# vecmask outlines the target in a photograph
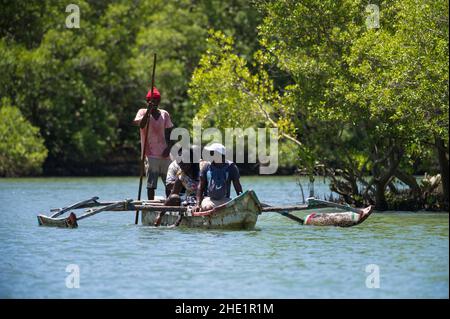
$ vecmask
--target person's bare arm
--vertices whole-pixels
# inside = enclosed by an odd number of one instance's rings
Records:
[[[181,181],[178,179],[172,184],[171,191],[164,204],[167,206],[179,206],[180,204],[180,198],[179,196],[173,197],[173,195],[179,195],[183,187]]]
[[[174,194],[175,194],[179,195],[183,187],[182,182],[177,178],[173,186],[171,191],[171,195]]]
[[[150,114],[150,108],[148,108],[144,116],[140,122],[139,125],[141,129],[145,128],[148,122],[148,121]]]
[[[165,157],[169,156],[170,151],[172,146],[173,146],[173,142],[170,138],[170,135],[173,128],[172,127],[170,128],[166,128],[165,131],[165,139],[167,147],[164,150],[162,154],[163,157]]]
[[[194,211],[200,211],[201,203],[203,199],[203,195],[206,187],[206,179],[202,176],[200,176],[200,182],[197,190],[196,199],[197,203],[195,209],[194,207]]]
[[[141,128],[145,128],[146,125],[148,121],[150,113],[150,108],[147,108],[147,110],[144,116],[141,120],[133,120],[132,124],[140,127]]]
[[[235,178],[234,180],[233,178],[233,185],[237,195],[239,195],[243,192],[241,183],[240,182],[239,178]]]

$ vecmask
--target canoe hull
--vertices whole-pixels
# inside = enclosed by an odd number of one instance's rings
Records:
[[[41,214],[37,216],[39,226],[59,227],[60,228],[76,228],[78,227],[76,215],[72,212],[68,217],[62,218],[54,218],[46,216]]]
[[[214,229],[232,229],[241,230],[239,229],[249,230],[253,229],[262,210],[261,205],[255,193],[251,189],[228,202],[209,211],[194,213],[187,212],[179,222],[179,213],[175,212],[166,212],[162,218],[160,226],[173,227],[178,222],[180,227]],[[153,226],[158,215],[158,212],[142,211],[142,224],[148,226]]]

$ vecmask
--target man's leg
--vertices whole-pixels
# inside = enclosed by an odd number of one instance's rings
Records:
[[[161,181],[162,179],[163,184],[165,187],[165,193],[166,199],[168,198],[171,192],[172,188],[174,184],[172,184],[166,185],[166,176],[167,172],[166,174],[162,173],[160,175]]]
[[[210,198],[211,197],[205,197],[199,205],[201,207],[201,211],[206,211],[211,209],[214,208],[214,204]]]
[[[166,198],[168,198],[171,192],[171,187],[168,185],[167,184],[165,188]]]
[[[174,186],[174,183],[170,183],[165,185],[166,189],[166,195],[167,193],[168,192],[170,196],[170,194]],[[165,196],[168,197],[168,195]]]
[[[166,185],[167,174],[171,161],[168,159],[161,159],[159,168],[160,170],[160,176],[163,182],[163,185],[165,185],[165,192],[166,198],[168,198],[171,192],[172,188],[173,185]]]
[[[159,173],[158,175],[157,159],[152,158],[148,158],[148,162],[147,177],[148,175],[147,184],[147,196],[149,200],[153,200],[155,196],[155,190],[157,187],[158,177]]]
[[[205,197],[202,202],[200,206],[202,211],[205,211],[210,210],[216,207],[224,204],[231,200],[231,198],[225,198],[218,200],[214,200],[209,197]]]
[[[157,177],[156,175],[156,182],[159,176],[160,177],[162,181],[163,185],[165,185],[165,191],[167,200],[169,196],[171,191],[171,188],[166,185],[166,181],[168,168],[170,164],[170,160],[160,159],[158,159],[156,164],[155,162],[155,171],[159,172]],[[165,213],[159,212],[158,213],[154,226],[159,226],[161,222],[162,217]]]
[[[177,194],[171,194],[166,200],[164,204],[167,206],[180,206],[181,204],[181,199],[179,195]]]
[[[160,225],[162,217],[165,214],[161,212],[157,212],[157,216],[155,221],[154,226],[158,227]],[[167,198],[166,201],[167,201],[169,194],[170,196],[170,190],[168,193],[168,186],[166,185],[165,184],[165,179],[161,174],[160,176],[163,182],[163,186],[164,184],[165,186],[166,198]],[[153,194],[152,194],[154,197],[154,190],[153,188]]]
[[[167,206],[180,206],[181,204],[181,200],[179,195],[175,194],[171,195],[166,199],[165,204]],[[163,217],[165,213],[164,212],[160,212],[158,215],[154,224],[154,226],[158,227],[161,223],[162,217]]]

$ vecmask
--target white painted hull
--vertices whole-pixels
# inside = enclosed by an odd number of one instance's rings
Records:
[[[261,205],[256,195],[253,191],[249,190],[228,202],[209,211],[196,213],[192,213],[188,212],[181,218],[180,227],[200,228],[213,229],[253,229],[261,212]],[[179,217],[179,213],[175,212],[166,212],[162,218],[160,226],[175,226]],[[142,211],[142,225],[153,226],[158,215],[158,212]]]

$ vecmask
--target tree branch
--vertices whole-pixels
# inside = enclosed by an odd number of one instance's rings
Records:
[[[275,121],[271,118],[269,114],[265,109],[259,98],[257,96],[247,89],[240,84],[235,85],[235,87],[239,89],[253,99],[254,101],[258,106],[260,110],[260,112],[273,127],[278,128],[278,126]],[[292,136],[284,132],[281,132],[281,136],[282,136],[287,139],[302,147],[303,145],[299,140]]]

